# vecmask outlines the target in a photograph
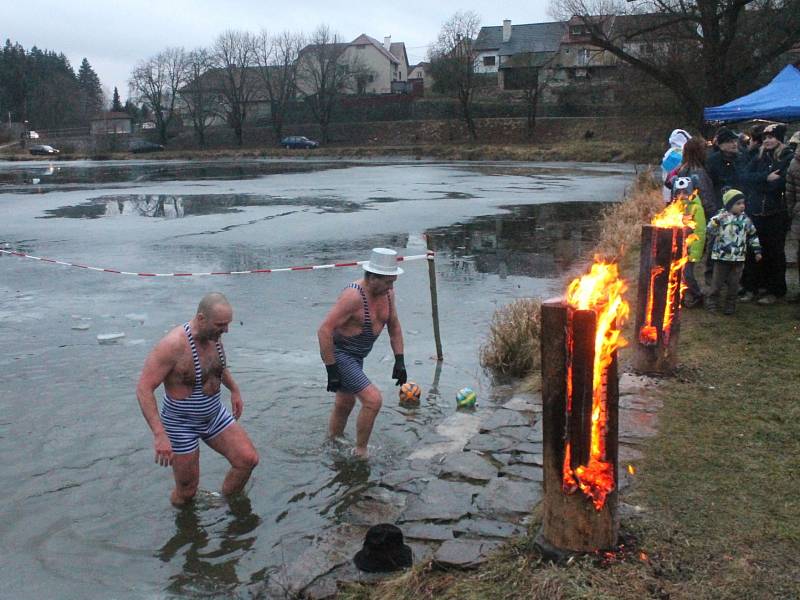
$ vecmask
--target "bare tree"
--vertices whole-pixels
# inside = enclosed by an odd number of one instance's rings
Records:
[[[204,48],[197,48],[186,55],[184,78],[186,82],[180,93],[181,98],[191,119],[200,148],[206,147],[206,130],[216,115],[216,108],[218,103],[219,91],[215,86],[214,67],[213,59],[209,51]]]
[[[800,0],[551,0],[550,12],[556,18],[567,19],[574,15],[585,28],[591,43],[646,74],[672,92],[681,103],[687,115],[702,124],[702,107],[720,104],[758,86],[761,75],[800,40]]]
[[[295,99],[297,92],[296,84],[299,54],[305,43],[304,34],[297,32],[284,31],[274,36],[263,30],[255,39],[255,61],[268,98],[270,103],[270,120],[277,142],[283,137],[283,125],[289,104]]]
[[[185,69],[185,58],[186,54],[183,48],[168,48],[152,57],[138,63],[134,68],[129,81],[131,95],[148,106],[154,118],[161,143],[166,143],[168,129],[176,117],[176,105],[178,90],[182,86]]]
[[[436,82],[435,86],[441,91],[455,93],[458,99],[464,121],[473,140],[477,140],[477,134],[472,113],[472,103],[476,80],[475,64],[476,56],[473,50],[473,42],[480,29],[480,19],[474,11],[456,12],[442,27],[436,42],[432,45],[430,51],[431,71]]]
[[[526,130],[528,138],[532,138],[535,131],[539,102],[545,90],[553,79],[553,66],[558,57],[558,52],[529,52],[512,57],[509,62],[505,63],[507,67],[504,77],[504,86],[506,90],[520,90],[526,107]]]
[[[346,60],[344,54],[348,44],[342,42],[338,34],[330,30],[329,26],[322,24],[314,31],[307,46],[301,51],[298,63],[297,80],[298,92],[310,108],[315,119],[320,126],[323,143],[329,140],[329,125],[337,102],[341,94],[353,89],[355,79],[361,67]]]
[[[256,91],[254,74],[251,69],[255,64],[255,43],[254,36],[248,32],[228,30],[219,36],[214,44],[213,55],[216,67],[219,71],[219,79],[222,109],[227,123],[233,130],[239,145],[243,144],[243,128]]]

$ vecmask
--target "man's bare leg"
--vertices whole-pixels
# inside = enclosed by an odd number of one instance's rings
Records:
[[[343,436],[346,425],[350,414],[355,404],[355,395],[345,392],[339,390],[336,394],[334,407],[331,413],[329,421],[328,434],[330,439],[335,439]]]
[[[171,491],[170,500],[173,505],[177,507],[181,507],[192,501],[197,492],[199,481],[199,449],[187,454],[174,454],[172,463],[175,482],[175,488]]]
[[[357,394],[362,405],[357,418],[356,425],[356,447],[354,451],[357,457],[366,457],[368,452],[367,447],[374,423],[382,404],[382,398],[379,390],[374,384],[370,384],[369,386]]]
[[[216,436],[205,442],[216,451],[225,456],[231,466],[222,484],[222,493],[226,496],[240,492],[248,481],[252,471],[257,465],[259,461],[259,456],[248,435],[239,423],[233,423]]]

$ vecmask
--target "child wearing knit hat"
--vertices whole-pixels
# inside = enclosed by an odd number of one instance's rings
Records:
[[[762,260],[761,249],[754,224],[745,213],[745,195],[737,189],[730,189],[723,194],[723,206],[719,213],[710,219],[707,228],[709,234],[715,236],[711,256],[714,263],[712,285],[706,301],[706,308],[711,311],[716,310],[722,288],[726,287],[724,314],[730,315],[734,314],[739,283],[743,269],[747,247],[751,248],[755,254],[756,261]]]

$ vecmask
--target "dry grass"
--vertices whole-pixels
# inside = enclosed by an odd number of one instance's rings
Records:
[[[535,298],[518,299],[496,311],[492,318],[488,340],[481,349],[480,354],[481,365],[497,374],[518,377],[523,377],[530,373],[539,369],[540,363],[541,302]]]
[[[651,170],[647,169],[639,174],[633,187],[622,202],[613,205],[604,211],[601,222],[599,241],[595,251],[602,257],[607,260],[619,261],[636,253],[630,252],[639,247],[641,232],[641,224],[649,223],[653,216],[664,207],[660,186],[657,179]]]

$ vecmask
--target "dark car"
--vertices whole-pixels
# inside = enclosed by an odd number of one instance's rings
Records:
[[[49,145],[42,145],[38,144],[30,146],[29,151],[31,155],[54,155],[59,154],[59,150],[54,148]]]
[[[146,153],[159,151],[163,151],[165,148],[163,145],[143,140],[131,142],[129,146],[129,151],[132,153]]]
[[[303,149],[311,149],[319,147],[319,142],[308,138],[304,136],[289,136],[281,139],[281,146],[288,149],[302,148]]]

